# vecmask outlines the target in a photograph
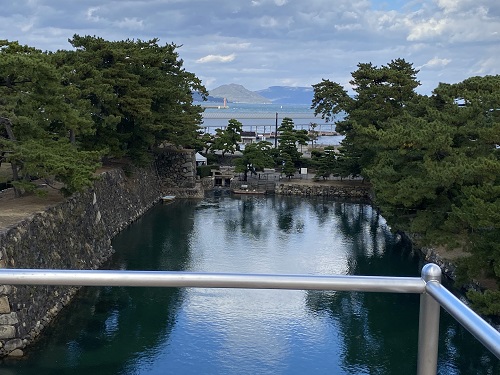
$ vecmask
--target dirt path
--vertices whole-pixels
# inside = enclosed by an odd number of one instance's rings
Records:
[[[14,193],[12,189],[7,189],[0,192],[0,231],[12,226],[33,215],[38,212],[42,212],[48,208],[61,202],[65,199],[57,190],[50,188],[42,188],[48,193],[44,196],[39,196],[35,195],[18,198],[15,198]]]
[[[56,205],[64,201],[65,199],[57,189],[61,188],[63,185],[57,182],[54,189],[46,186],[39,188],[46,193],[40,196],[36,195],[27,196],[16,198],[12,189],[0,190],[0,232],[39,212],[43,212],[48,208]],[[7,163],[2,163],[0,170],[4,177],[10,170],[10,165]],[[101,174],[105,171],[113,169],[115,167],[100,167],[95,173],[96,176]]]

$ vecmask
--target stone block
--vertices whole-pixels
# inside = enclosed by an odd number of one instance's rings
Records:
[[[0,295],[6,295],[11,294],[12,290],[13,289],[11,285],[0,285]]]
[[[8,354],[11,357],[23,357],[24,353],[23,350],[19,349],[14,349],[13,351]]]
[[[11,325],[0,325],[0,339],[9,339],[14,338],[16,334],[15,327],[14,327]]]
[[[14,339],[7,341],[4,346],[4,350],[7,352],[10,352],[18,348],[22,347],[23,344],[21,339]]]
[[[18,321],[17,313],[16,312],[12,312],[8,314],[4,314],[0,315],[0,325],[11,325],[16,324],[20,321]]]
[[[4,314],[12,312],[11,311],[8,298],[7,296],[1,296],[0,299],[0,314]]]

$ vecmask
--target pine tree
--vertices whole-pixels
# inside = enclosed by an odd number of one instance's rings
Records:
[[[242,157],[236,159],[236,167],[235,172],[244,173],[244,181],[247,181],[248,173],[254,174],[258,171],[262,171],[265,167],[272,167],[274,163],[271,153],[273,147],[272,143],[265,141],[261,141],[256,143],[252,143],[245,146]]]
[[[280,156],[284,159],[286,155],[290,156],[292,163],[298,168],[302,153],[298,150],[297,145],[307,146],[309,139],[307,131],[303,129],[299,130],[295,129],[293,120],[291,118],[285,117],[282,122],[278,130],[280,138],[278,148]]]
[[[345,112],[344,119],[336,123],[336,130],[345,136],[342,145],[343,158],[339,158],[339,162],[349,174],[366,176],[364,169],[370,166],[377,152],[377,145],[370,129],[381,130],[385,127],[386,121],[404,113],[406,106],[414,100],[417,95],[414,90],[420,85],[416,78],[418,71],[413,68],[412,64],[407,62],[403,59],[397,59],[384,66],[378,67],[370,63],[359,63],[356,71],[352,72],[352,79],[350,83],[356,94],[352,99],[341,85],[327,80],[313,86],[315,92],[312,104],[316,114],[321,114],[327,121],[332,120],[334,115]]]
[[[132,40],[112,42],[96,37],[75,35],[70,42],[76,51],[68,56],[71,60],[76,83],[82,92],[83,97],[91,101],[96,136],[82,136],[83,147],[96,150],[107,149],[110,156],[118,157],[127,156],[137,163],[148,161],[150,157],[150,151],[164,142],[168,142],[179,146],[193,146],[197,144],[202,118],[202,108],[193,104],[192,91],[198,91],[206,95],[206,91],[197,76],[182,69],[183,62],[176,53],[176,44],[159,45],[157,38],[148,41]]]
[[[50,55],[30,47],[20,45],[16,42],[3,41],[0,45],[0,123],[4,129],[4,137],[0,138],[0,147],[6,155],[6,159],[12,165],[14,190],[17,197],[34,190],[35,185],[30,181],[34,178],[53,179],[65,183],[64,191],[71,192],[76,187],[90,183],[99,158],[96,154],[79,152],[76,146],[71,144],[71,131],[78,127],[89,129],[90,116],[82,111],[80,107],[72,105],[69,99],[72,94],[71,89],[61,84],[62,79],[60,73],[54,65]],[[50,168],[45,167],[50,164]]]
[[[222,150],[222,157],[228,152],[233,154],[237,151],[240,151],[240,146],[239,144],[241,141],[242,123],[235,119],[230,119],[225,129],[216,129],[216,135],[212,146],[212,150]]]

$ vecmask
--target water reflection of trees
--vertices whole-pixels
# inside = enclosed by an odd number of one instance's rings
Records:
[[[332,215],[333,210],[332,209],[332,199],[327,197],[310,197],[307,201],[312,212],[314,213],[319,225],[323,225],[329,221]]]
[[[341,356],[344,368],[347,373],[393,374],[415,373],[417,360],[419,295],[347,292],[316,292],[312,291],[307,293],[306,304],[314,314],[329,316],[338,328],[343,342]],[[351,274],[364,275],[381,275],[406,276],[418,276],[422,263],[419,255],[413,252],[410,245],[399,241],[390,232],[377,212],[369,206],[337,202],[333,207],[338,220],[337,230],[352,241],[349,261]],[[499,373],[499,362],[490,354],[463,328],[444,312],[441,320],[439,374],[488,374]]]
[[[242,196],[237,198],[237,211],[233,214],[226,215],[225,224],[227,232],[234,233],[238,230],[245,234],[249,234],[254,238],[264,240],[275,231],[272,229],[275,227],[281,232],[287,234],[303,231],[305,224],[303,219],[300,214],[302,208],[298,199],[293,197],[287,197],[275,196],[271,197],[249,196]]]
[[[341,356],[345,371],[350,373],[395,374],[416,373],[416,362],[418,307],[418,296],[374,293],[344,292],[307,292],[307,307],[316,314],[324,314],[330,317],[339,328],[343,344]],[[394,261],[394,252],[412,252],[397,244],[389,230],[381,225],[382,220],[378,213],[369,206],[336,201],[333,211],[337,218],[336,230],[349,240],[348,262],[350,266],[349,274],[368,275],[376,273],[390,275],[410,273],[414,276],[419,272],[414,266],[415,262]],[[410,272],[406,263],[412,265]]]
[[[294,228],[294,223],[297,216],[296,212],[299,205],[296,199],[288,197],[277,197],[274,201],[274,206],[273,206],[277,222],[277,226],[279,230],[285,233],[291,233]]]
[[[253,238],[258,239],[266,239],[269,234],[270,225],[269,218],[265,216],[266,210],[261,210],[262,206],[266,206],[268,204],[268,200],[264,197],[248,195],[237,198],[236,211],[232,214],[225,213],[224,218],[226,228],[226,232],[234,234],[238,231],[245,234],[249,235]]]
[[[68,374],[73,372],[72,368],[83,369],[89,373],[110,374],[133,373],[136,359],[153,358],[160,343],[167,339],[175,324],[177,312],[182,300],[183,291],[176,288],[143,288],[103,287],[101,288],[83,288],[71,305],[64,309],[51,331],[32,350],[32,359],[36,364],[34,373],[39,374],[49,373]],[[185,202],[181,205],[163,206],[154,207],[150,213],[120,234],[113,242],[116,253],[108,268],[122,268],[144,270],[183,270],[189,265],[189,253],[186,237],[193,229],[194,202]],[[19,362],[21,367],[30,367],[28,363]]]

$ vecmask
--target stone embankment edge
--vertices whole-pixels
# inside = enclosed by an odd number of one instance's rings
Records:
[[[0,235],[0,263],[1,267],[18,268],[89,269],[98,269],[112,254],[111,239],[160,200],[162,194],[154,168],[136,169],[129,178],[119,169],[108,171],[100,175],[92,188],[71,197],[59,204],[33,216],[12,227]],[[74,287],[22,286],[1,285],[0,290],[0,356],[22,356],[24,347],[36,339],[43,330],[72,298],[78,289]]]
[[[196,182],[196,170],[194,152],[190,151],[167,150],[161,154],[150,167],[134,169],[125,175],[122,169],[114,169],[101,174],[90,189],[69,198],[62,203],[34,215],[0,233],[0,268],[96,269],[103,265],[113,253],[111,239],[122,230],[140,217],[155,204],[159,202],[162,196],[174,192],[181,198],[203,198],[203,186]],[[23,349],[37,338],[45,327],[50,324],[62,308],[69,303],[79,288],[62,286],[22,286],[0,285],[0,357],[8,356],[17,357],[23,356]],[[183,174],[176,179],[184,186],[175,186],[170,182],[179,170]]]
[[[280,184],[276,184],[275,190],[275,194],[280,195],[312,196],[319,196],[343,198],[353,198],[370,199],[370,189],[369,185],[364,186],[356,185],[323,185],[313,186],[309,184],[304,184],[304,185],[295,183],[293,184],[282,183]]]

